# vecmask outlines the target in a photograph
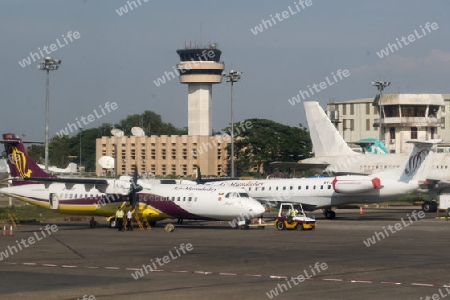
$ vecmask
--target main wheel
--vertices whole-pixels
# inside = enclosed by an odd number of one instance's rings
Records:
[[[276,224],[277,229],[280,230],[284,230],[286,228],[284,222],[284,221],[279,220]]]

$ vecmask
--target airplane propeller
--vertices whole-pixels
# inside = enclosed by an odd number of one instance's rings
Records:
[[[130,190],[128,194],[130,204],[133,210],[134,210],[137,202],[137,198],[136,193],[144,189],[143,188],[143,187],[137,184],[138,176],[137,164],[136,166],[135,164],[134,173],[131,181]]]

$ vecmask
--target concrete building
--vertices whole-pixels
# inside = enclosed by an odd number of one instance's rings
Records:
[[[227,176],[229,159],[226,148],[231,138],[227,135],[201,136],[189,136],[164,135],[160,136],[146,136],[138,137],[134,136],[126,137],[103,137],[96,140],[96,154],[97,160],[102,156],[108,156],[115,157],[116,146],[117,148],[117,175],[128,174],[133,174],[135,165],[137,165],[139,174],[150,174],[160,176],[174,175],[181,176],[193,176],[195,169],[194,165],[198,164],[203,174],[211,176]],[[96,172],[98,176],[104,176],[114,171],[104,169],[97,163]]]
[[[409,140],[427,140],[435,138],[441,138],[446,142],[450,142],[450,129],[449,118],[444,117],[450,110],[450,94],[383,94],[379,102],[374,105],[374,98],[368,98],[328,103],[327,108],[329,117],[336,125],[343,138],[348,142],[356,142],[364,138],[379,138],[391,153],[408,153],[413,145],[405,142]],[[380,119],[379,108],[383,113]]]

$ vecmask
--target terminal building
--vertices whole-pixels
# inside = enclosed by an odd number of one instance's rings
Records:
[[[331,120],[336,126],[345,141],[351,144],[365,138],[377,138],[382,141],[390,153],[408,153],[413,145],[405,142],[409,140],[416,140],[443,139],[444,143],[450,143],[450,128],[449,119],[445,116],[450,110],[450,94],[383,94],[375,98],[367,98],[337,102],[331,102],[327,104],[327,112]],[[442,147],[439,151],[445,151],[446,147]]]
[[[137,165],[139,174],[150,174],[160,176],[174,175],[179,176],[191,176],[195,171],[195,165],[199,165],[203,174],[210,176],[228,176],[229,157],[226,150],[227,145],[231,142],[229,135],[212,135],[212,85],[221,83],[225,63],[220,61],[221,52],[215,43],[204,47],[188,46],[177,51],[180,61],[175,72],[179,77],[181,83],[188,85],[188,135],[179,136],[171,135],[156,136],[152,135],[122,136],[102,137],[96,140],[96,160],[103,156],[117,157],[116,162],[117,175],[132,174],[135,165]],[[112,174],[113,170],[109,170],[97,164],[96,171],[98,176]]]

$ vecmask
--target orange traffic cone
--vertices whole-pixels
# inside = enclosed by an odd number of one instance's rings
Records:
[[[13,233],[13,228],[11,224],[10,226],[10,230],[9,235],[11,236]]]
[[[360,215],[363,215],[363,209],[361,205],[360,208],[360,212],[359,210]]]

